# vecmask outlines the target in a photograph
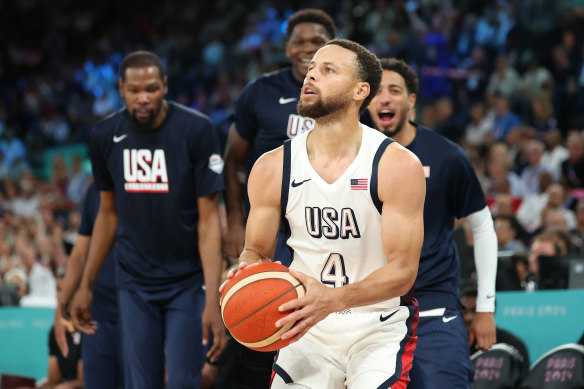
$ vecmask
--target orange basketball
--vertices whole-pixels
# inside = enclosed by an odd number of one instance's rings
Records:
[[[221,313],[225,325],[235,339],[248,348],[260,351],[274,351],[286,346],[290,340],[281,340],[280,336],[291,328],[294,323],[289,324],[279,328],[275,326],[276,321],[290,313],[291,311],[279,312],[278,307],[288,301],[304,296],[305,292],[303,284],[289,273],[287,268],[281,264],[270,262],[261,262],[249,265],[237,272],[229,281],[223,291],[221,298]]]

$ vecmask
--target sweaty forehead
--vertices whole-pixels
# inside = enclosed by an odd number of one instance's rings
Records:
[[[133,79],[150,79],[155,78],[160,79],[160,74],[159,69],[155,66],[146,66],[142,67],[128,67],[125,71],[125,76],[126,80]]]
[[[338,67],[342,67],[353,68],[355,64],[356,60],[356,54],[349,50],[334,44],[323,47],[317,51],[313,58],[311,62],[316,64],[323,63],[329,63]]]

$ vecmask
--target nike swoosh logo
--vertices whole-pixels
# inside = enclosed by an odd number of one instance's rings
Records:
[[[297,100],[297,98],[288,98],[280,97],[279,100],[279,104],[284,105],[282,104],[287,104]]]
[[[496,297],[493,295],[487,295],[486,298],[489,299]]]
[[[127,137],[128,135],[129,134],[125,134],[120,136],[119,137],[114,135],[113,138],[113,142],[116,143],[117,143],[121,141]]]
[[[291,184],[292,187],[297,187],[308,181],[312,180],[311,179],[307,179],[299,182],[295,182],[294,179]]]
[[[444,323],[447,323],[457,318],[457,315],[450,317],[443,317],[442,320]]]
[[[397,310],[384,317],[382,313],[380,316],[380,321],[383,322],[389,319],[390,318],[400,310]]]

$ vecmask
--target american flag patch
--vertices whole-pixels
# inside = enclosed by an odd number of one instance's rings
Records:
[[[352,179],[350,180],[351,184],[351,190],[367,190],[368,183],[368,179]]]

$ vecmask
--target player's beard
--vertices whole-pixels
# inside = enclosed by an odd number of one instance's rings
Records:
[[[139,120],[137,117],[137,110],[135,109],[133,110],[131,115],[133,127],[138,131],[143,132],[148,132],[153,130],[153,126],[156,119],[160,111],[160,106],[158,110],[156,110],[153,108],[149,110],[149,118],[145,121]]]
[[[315,119],[323,117],[345,109],[350,101],[350,95],[346,94],[337,94],[324,99],[319,95],[317,101],[311,104],[304,103],[301,98],[297,105],[298,113],[302,116]]]
[[[383,133],[387,136],[392,138],[396,136],[395,135],[399,134],[404,127],[406,123],[409,112],[404,112],[406,113],[402,116],[401,116],[397,125],[393,131],[388,128],[383,128]]]

